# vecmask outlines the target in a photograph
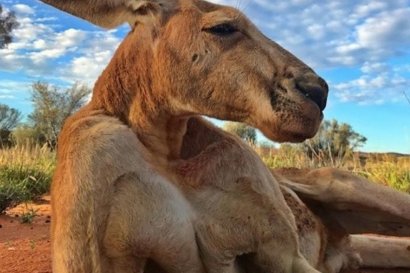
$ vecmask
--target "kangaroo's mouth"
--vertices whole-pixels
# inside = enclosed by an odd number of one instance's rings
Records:
[[[281,142],[301,142],[314,136],[318,130],[321,122],[324,116],[322,111],[326,108],[328,89],[326,82],[315,74],[311,73],[298,78],[286,79],[278,85],[271,87],[268,93],[270,97],[271,111],[257,127],[271,140]]]

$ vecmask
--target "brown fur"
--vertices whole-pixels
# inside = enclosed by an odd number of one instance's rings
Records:
[[[368,267],[379,268],[410,268],[410,237],[388,237],[372,235],[351,235],[351,242],[353,249],[360,253],[363,260],[363,264]]]
[[[360,254],[353,250],[350,244],[350,240],[347,232],[340,232],[337,228],[335,229],[334,224],[318,216],[290,189],[282,185],[281,188],[284,194],[286,202],[291,209],[296,220],[300,251],[310,264],[324,273],[337,273],[344,269],[357,269],[361,264]]]
[[[344,194],[334,188],[323,186],[323,181],[348,181],[350,177],[335,171],[287,177],[294,182],[282,184],[289,208],[286,204],[276,180],[253,152],[236,138],[228,135],[198,117],[199,114],[246,122],[259,128],[271,139],[296,141],[313,136],[321,120],[320,109],[296,89],[302,85],[318,94],[317,102],[323,106],[327,91],[325,84],[311,70],[289,53],[264,37],[244,16],[234,9],[199,1],[95,1],[77,0],[68,1],[44,0],[50,4],[102,26],[111,27],[127,21],[134,27],[96,84],[91,103],[67,121],[59,140],[58,165],[52,185],[53,225],[53,272],[316,272],[312,266],[326,272],[338,272],[341,268],[353,265],[357,259],[345,234],[322,214],[318,216],[315,209],[306,205],[294,192],[305,198],[307,194],[331,195],[334,201]],[[227,39],[213,35],[203,30],[222,22],[234,23],[240,31]],[[305,184],[320,187],[306,189]],[[404,211],[396,210],[396,216]]]
[[[333,225],[334,230],[347,231],[352,234],[365,233],[376,233],[395,236],[410,236],[410,199],[408,194],[397,191],[391,188],[367,181],[366,179],[356,176],[349,172],[332,168],[322,168],[313,170],[275,170],[276,177],[280,183],[298,193],[298,194],[305,203],[310,204],[310,208],[323,219]]]
[[[261,129],[268,137],[280,141],[299,141],[314,135],[321,121],[327,94],[327,84],[298,59],[264,36],[238,10],[197,0],[168,1],[165,5],[159,1],[100,1],[82,0],[62,1],[46,0],[46,2],[102,26],[111,26],[128,21],[134,26],[95,85],[92,101],[66,122],[59,138],[58,164],[52,186],[52,203],[54,218],[52,230],[53,273],[90,272],[242,272],[250,267],[250,272],[317,272],[300,253],[294,219],[274,178],[256,154],[236,138],[230,136],[204,121],[199,115],[246,122]],[[212,27],[228,23],[238,30],[224,36],[212,32]]]
[[[364,179],[345,171],[332,168],[311,169],[276,169],[271,171],[285,192],[286,200],[296,218],[301,251],[311,264],[318,264],[317,268],[324,272],[339,272],[342,268],[371,267],[387,268],[398,267],[409,267],[409,253],[405,250],[408,243],[407,238],[380,237],[361,235],[348,236],[353,233],[374,233],[398,236],[410,236],[410,196]],[[302,224],[307,218],[317,224],[310,235],[307,228]],[[311,248],[306,248],[306,241],[310,242]],[[319,247],[324,250],[324,255],[320,255]],[[319,238],[316,242],[311,238]],[[312,259],[312,255],[320,259]]]

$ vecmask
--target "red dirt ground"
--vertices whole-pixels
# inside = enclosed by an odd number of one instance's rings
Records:
[[[51,217],[50,212],[49,198],[44,198],[41,202],[25,206],[21,205],[7,211],[6,215],[0,215],[0,273],[51,273],[50,244],[50,238],[49,233]],[[37,212],[31,224],[21,224],[21,214],[31,209]]]
[[[49,197],[44,197],[41,201],[35,204],[21,205],[7,211],[6,215],[0,215],[0,273],[51,273],[50,242],[50,227],[51,215],[49,201]],[[410,270],[368,270],[362,269],[357,271],[344,273],[410,273]],[[37,212],[31,224],[21,224],[21,214],[31,209]]]

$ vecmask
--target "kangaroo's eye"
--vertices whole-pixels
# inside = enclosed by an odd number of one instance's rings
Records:
[[[217,25],[213,27],[207,28],[204,30],[212,34],[220,36],[226,36],[231,35],[237,32],[238,30],[236,27],[230,24],[226,23],[218,25]]]

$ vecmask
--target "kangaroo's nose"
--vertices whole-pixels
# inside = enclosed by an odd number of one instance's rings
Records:
[[[325,80],[313,73],[309,73],[299,77],[295,79],[295,85],[296,89],[300,92],[306,97],[316,103],[320,109],[320,110],[324,110],[326,106],[328,93],[329,89],[328,90],[328,85]]]

